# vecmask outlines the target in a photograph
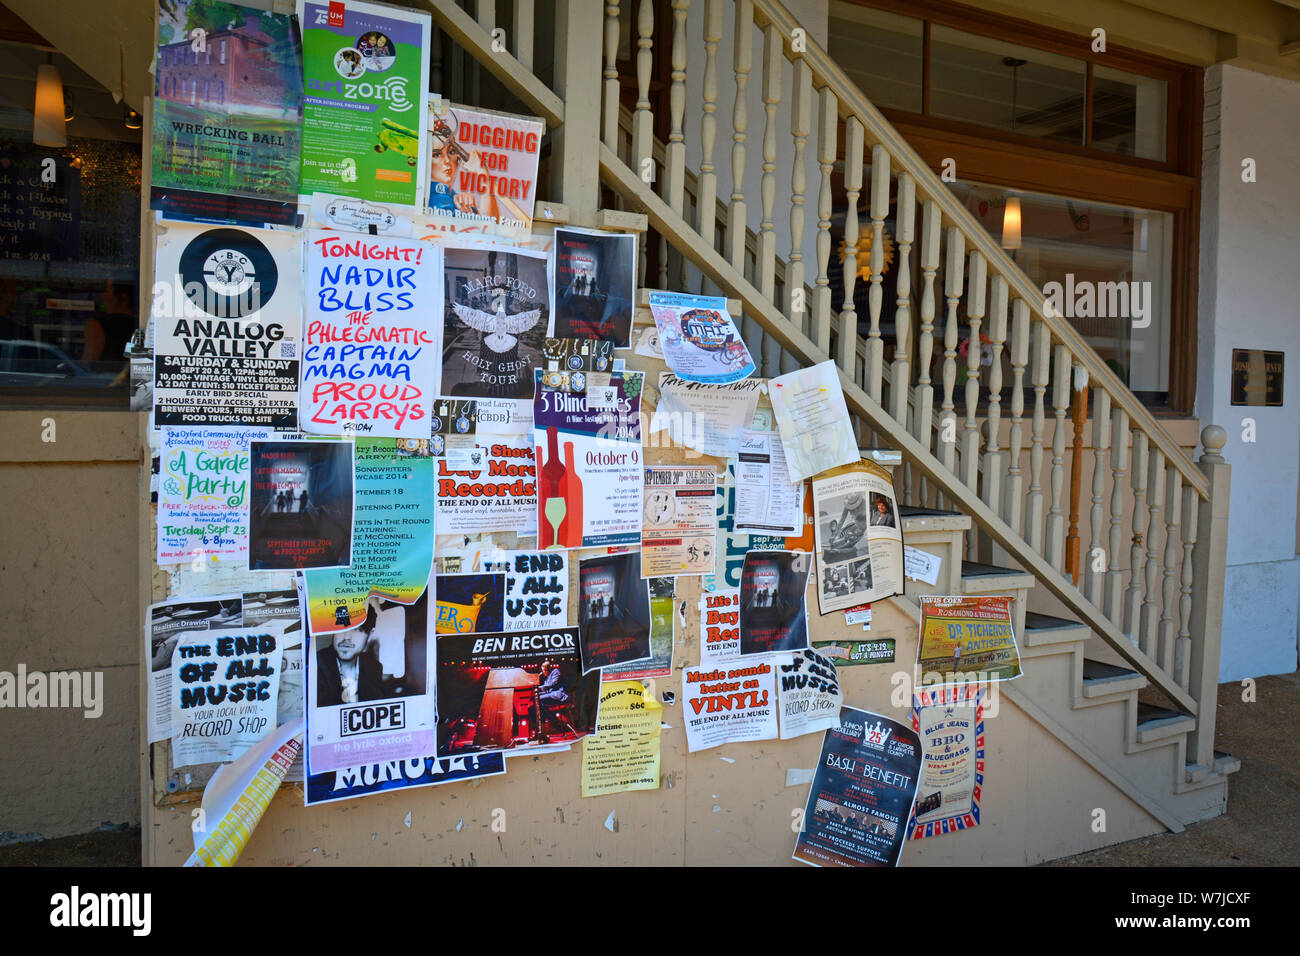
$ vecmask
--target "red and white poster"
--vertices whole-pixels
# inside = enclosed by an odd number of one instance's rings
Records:
[[[778,734],[775,665],[769,659],[756,658],[709,667],[689,668],[683,672],[683,713],[690,752],[712,748],[729,742],[774,739]]]

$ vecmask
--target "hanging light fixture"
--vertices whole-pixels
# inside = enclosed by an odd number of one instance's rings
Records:
[[[128,106],[125,113],[124,124],[125,128],[133,130],[137,130],[142,128],[142,119],[141,114]]]
[[[65,147],[67,143],[64,96],[61,75],[53,62],[37,66],[36,87],[33,124],[33,142],[37,145],[53,147]]]
[[[1002,233],[1001,245],[1003,249],[1013,250],[1021,248],[1022,242],[1021,217],[1021,204],[1019,198],[1015,196],[1008,196],[1006,202]]]

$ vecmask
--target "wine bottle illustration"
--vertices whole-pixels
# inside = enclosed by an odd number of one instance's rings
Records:
[[[562,541],[566,547],[581,547],[583,543],[583,488],[574,463],[574,446],[572,442],[565,442],[565,473],[561,481],[564,497],[568,506],[568,513],[565,519],[566,524],[562,531],[563,536]]]
[[[561,463],[558,446],[558,430],[554,427],[547,427],[547,453],[540,471],[538,545],[539,549],[563,548],[565,545],[560,535],[561,526],[566,516],[567,506],[562,482],[566,474],[565,466]],[[540,446],[537,458],[542,459]]]

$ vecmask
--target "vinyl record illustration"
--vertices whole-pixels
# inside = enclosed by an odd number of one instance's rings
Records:
[[[220,318],[235,318],[250,315],[267,305],[275,292],[278,281],[278,269],[272,254],[255,236],[238,229],[224,228],[206,231],[193,240],[185,249],[179,258],[179,271],[187,297],[204,312]]]

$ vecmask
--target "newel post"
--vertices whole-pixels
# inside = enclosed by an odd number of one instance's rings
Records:
[[[597,0],[555,0],[555,90],[564,102],[564,123],[553,132],[550,177],[550,197],[567,205],[571,224],[595,227],[600,185],[599,174],[602,65],[599,53],[603,48],[603,5]]]
[[[1207,768],[1213,767],[1216,712],[1224,601],[1230,482],[1231,468],[1221,454],[1227,439],[1226,431],[1218,425],[1207,425],[1200,434],[1204,450],[1197,464],[1209,481],[1209,499],[1198,508],[1197,538],[1192,558],[1194,587],[1191,596],[1190,627],[1191,645],[1189,693],[1198,703],[1197,726],[1190,736],[1188,760]]]

